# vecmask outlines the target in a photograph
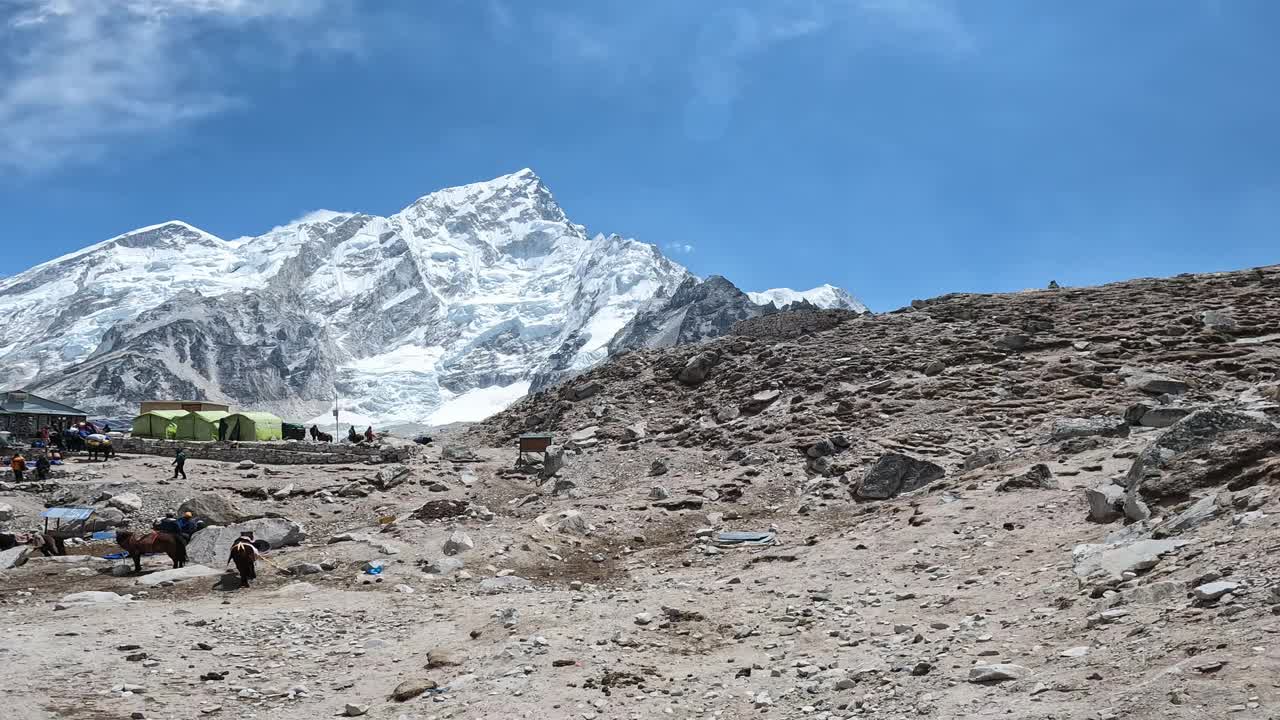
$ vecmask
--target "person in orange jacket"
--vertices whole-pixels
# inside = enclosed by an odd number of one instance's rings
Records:
[[[26,469],[26,463],[25,459],[20,452],[15,452],[12,458],[10,466],[13,472],[15,482],[21,483],[24,479],[23,474]]]

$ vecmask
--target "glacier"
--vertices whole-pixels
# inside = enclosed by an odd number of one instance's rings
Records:
[[[389,217],[321,210],[257,236],[226,240],[177,220],[125,233],[0,280],[0,366],[8,384],[55,397],[103,416],[131,416],[141,401],[160,398],[207,399],[327,425],[335,408],[354,424],[439,424],[482,419],[530,391],[545,388],[601,362],[640,312],[669,304],[682,290],[704,283],[652,245],[613,235],[591,234],[570,220],[541,179],[529,168],[488,181],[444,189],[424,196]],[[779,289],[749,294],[753,304],[782,306],[802,299],[817,306],[866,309],[839,287],[823,286],[804,292]],[[706,339],[688,330],[683,341]]]

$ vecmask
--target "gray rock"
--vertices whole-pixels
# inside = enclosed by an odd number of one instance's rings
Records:
[[[680,382],[690,385],[697,385],[703,383],[708,377],[718,358],[712,353],[699,353],[689,360],[679,373],[678,378]]]
[[[98,508],[94,514],[86,523],[86,531],[90,532],[100,529],[114,528],[124,526],[127,522],[125,515],[122,511],[117,508],[112,507]]]
[[[123,494],[113,495],[108,501],[108,505],[117,509],[125,513],[137,512],[143,508],[143,502],[139,495],[135,493],[121,493]]]
[[[1183,394],[1190,388],[1187,382],[1151,373],[1139,373],[1130,377],[1127,382],[1129,387],[1153,395],[1160,395],[1164,394],[1179,395]]]
[[[524,589],[532,587],[532,583],[527,579],[514,575],[505,576],[485,579],[479,585],[481,591],[487,594],[498,594],[511,591]]]
[[[272,549],[301,543],[306,537],[305,531],[302,525],[284,518],[262,518],[224,526],[211,526],[198,531],[193,537],[187,549],[189,558],[196,563],[219,565],[226,563],[232,542],[245,530],[254,532],[255,539],[266,541]]]
[[[1217,493],[1212,493],[1199,499],[1188,508],[1182,511],[1175,517],[1160,526],[1165,533],[1178,533],[1187,531],[1195,528],[1214,518],[1220,511]]]
[[[552,477],[558,473],[563,467],[565,462],[564,447],[557,445],[549,445],[546,452],[543,465],[540,471],[540,476],[545,479]]]
[[[407,481],[410,476],[410,470],[407,466],[400,464],[390,464],[380,468],[376,473],[372,484],[380,490],[388,490],[400,485]]]
[[[1177,581],[1163,581],[1139,586],[1123,593],[1129,603],[1142,604],[1166,604],[1174,600],[1185,597],[1186,591],[1185,583]]]
[[[652,500],[663,500],[670,497],[670,491],[665,487],[658,485],[652,486],[648,496]]]
[[[1227,581],[1217,581],[1198,586],[1193,591],[1193,596],[1197,601],[1206,602],[1215,601],[1228,594],[1237,592],[1241,586],[1239,583]]]
[[[1000,461],[1007,457],[1008,453],[1004,448],[992,447],[980,450],[971,454],[964,459],[962,463],[962,470],[967,471],[990,465]]]
[[[21,566],[25,564],[32,549],[30,546],[20,545],[0,552],[0,570],[7,570]]]
[[[479,459],[470,448],[460,445],[455,444],[451,445],[446,445],[442,450],[442,458],[447,461],[456,462],[472,462]]]
[[[424,570],[429,573],[440,575],[448,575],[463,569],[465,567],[465,563],[462,559],[453,557],[445,557],[429,561],[424,566]]]
[[[120,595],[114,592],[100,591],[85,591],[67,595],[55,604],[55,610],[64,610],[79,607],[109,606],[130,604],[133,600],[131,595]]]
[[[1083,584],[1108,585],[1123,581],[1125,573],[1137,573],[1154,567],[1164,555],[1174,551],[1187,544],[1187,541],[1167,539],[1162,540],[1146,539],[1129,543],[1113,545],[1103,544],[1078,544],[1073,550],[1074,572]]]
[[[649,476],[658,476],[666,474],[669,469],[665,461],[660,458],[652,460],[649,470]]]
[[[1140,421],[1136,424],[1147,427],[1162,428],[1170,427],[1193,412],[1191,408],[1169,405],[1150,408],[1141,417]]]
[[[994,344],[1002,348],[1016,351],[1025,349],[1031,345],[1031,337],[1021,334],[1007,334],[995,340]]]
[[[781,397],[781,392],[777,390],[766,390],[754,394],[748,399],[740,404],[739,407],[741,414],[754,415],[762,412],[775,402]]]
[[[1056,420],[1053,425],[1049,439],[1054,442],[1075,438],[1096,436],[1109,437],[1128,437],[1130,430],[1130,425],[1122,418],[1116,418],[1104,416],[1097,416],[1089,418],[1067,418]]]
[[[943,362],[939,360],[935,360],[926,366],[923,371],[925,375],[931,377],[936,376],[942,373],[946,370],[947,365]]]
[[[236,469],[239,470],[251,470],[255,468],[256,464],[254,461],[246,459],[239,462]]]
[[[8,522],[13,520],[14,514],[12,505],[5,503],[0,503],[0,522]]]
[[[1058,485],[1047,465],[1043,464],[1036,464],[1022,475],[1004,481],[997,486],[997,491],[1009,491],[1021,489],[1058,489]]]
[[[277,500],[283,500],[289,498],[295,489],[295,484],[290,483],[273,492],[272,497]]]
[[[1205,310],[1200,315],[1201,321],[1206,328],[1213,331],[1228,334],[1232,334],[1236,331],[1237,326],[1230,312],[1223,310]]]
[[[1123,507],[1125,496],[1124,489],[1112,483],[1107,483],[1084,490],[1089,509],[1088,519],[1093,522],[1104,523],[1109,523],[1124,517]]]
[[[202,493],[184,501],[178,509],[179,513],[191,512],[196,519],[201,520],[213,525],[229,525],[246,520],[249,516],[232,500],[228,496],[217,493]]]
[[[566,388],[562,394],[569,399],[575,401],[580,401],[588,399],[596,395],[604,389],[604,385],[597,381],[591,381]]]
[[[365,704],[351,703],[346,703],[344,710],[344,715],[348,717],[357,717],[365,715],[369,711],[369,706]]]
[[[623,435],[623,439],[628,442],[633,442],[647,438],[647,426],[644,421],[640,421],[624,428]]]
[[[138,584],[152,587],[167,583],[174,583],[192,579],[216,576],[223,574],[220,570],[197,564],[150,573],[139,578]]]
[[[1019,680],[1030,674],[1030,669],[1014,664],[991,664],[989,665],[976,665],[969,669],[968,682],[973,683],[986,683]]]
[[[876,464],[872,466],[854,488],[854,496],[861,499],[886,499],[904,492],[910,492],[921,488],[945,476],[945,471],[942,467],[930,462],[914,458],[901,453],[891,452],[880,457]]]
[[[1133,514],[1128,507],[1125,512],[1135,520],[1140,519],[1145,506],[1140,497],[1158,497],[1185,494],[1200,484],[1195,476],[1203,472],[1206,482],[1214,479],[1212,467],[1201,461],[1193,462],[1200,470],[1184,467],[1178,472],[1163,478],[1163,469],[1176,464],[1180,456],[1192,450],[1219,447],[1222,451],[1217,462],[1225,465],[1223,472],[1231,470],[1230,465],[1241,461],[1241,455],[1250,452],[1268,452],[1267,443],[1275,443],[1280,437],[1280,431],[1264,416],[1217,407],[1211,407],[1192,412],[1161,433],[1154,442],[1137,455],[1128,471],[1126,488],[1127,494],[1126,505],[1133,504]],[[1238,448],[1231,447],[1229,440],[1241,439],[1244,444]],[[1250,437],[1248,433],[1256,433],[1258,437]]]
[[[324,569],[321,565],[314,563],[300,562],[289,566],[287,569],[290,575],[311,575],[323,573]]]
[[[442,549],[445,554],[449,556],[462,554],[475,548],[475,543],[466,533],[460,530],[454,530],[446,540]]]

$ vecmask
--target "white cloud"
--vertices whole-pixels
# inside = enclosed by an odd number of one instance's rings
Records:
[[[670,253],[675,254],[690,254],[694,252],[695,248],[693,245],[685,243],[669,243],[665,245],[665,249]]]
[[[346,27],[334,27],[329,13],[346,0],[0,0],[0,168],[33,171],[95,159],[122,138],[169,130],[245,104],[233,91],[231,60],[210,55],[198,40],[202,34],[264,32],[295,40],[272,44],[278,54],[290,59],[307,50],[354,52],[360,45]],[[296,44],[299,37],[308,38],[303,49]]]

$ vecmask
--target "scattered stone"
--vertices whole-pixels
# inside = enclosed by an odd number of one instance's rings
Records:
[[[978,665],[971,668],[968,677],[968,683],[989,683],[1023,679],[1031,672],[1028,668],[1014,664],[993,664],[991,665]]]
[[[434,680],[423,678],[404,680],[391,692],[391,699],[398,702],[405,702],[419,696],[428,691],[436,688],[437,684]]]
[[[867,472],[854,488],[854,496],[860,499],[887,499],[902,493],[917,490],[944,476],[945,472],[941,466],[900,453],[891,452],[882,456]]]
[[[460,530],[454,530],[446,540],[442,549],[445,554],[451,556],[461,554],[471,550],[475,548],[475,543],[466,533]]]

